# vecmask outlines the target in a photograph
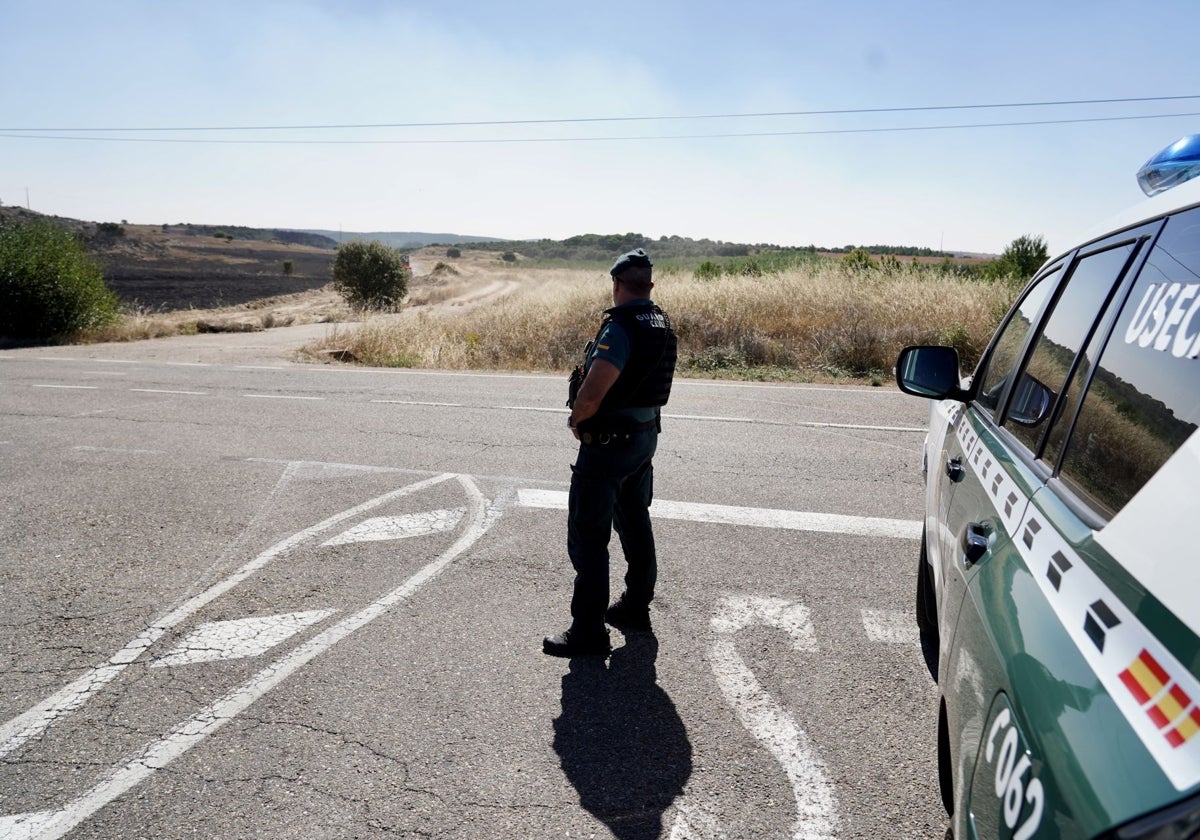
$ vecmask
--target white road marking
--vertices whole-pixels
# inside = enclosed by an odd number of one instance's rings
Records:
[[[927,432],[927,428],[836,423],[819,421],[800,421],[796,420],[782,421],[732,416],[718,416],[663,414],[664,419],[741,423],[761,425],[814,428],[832,428],[839,429],[923,433]]]
[[[183,395],[188,395],[207,396],[208,392],[181,390],[154,389],[146,388],[129,388],[131,392],[164,394]]]
[[[728,835],[715,815],[704,805],[680,804],[676,803],[676,815],[666,840],[728,840]]]
[[[891,519],[794,511],[680,502],[654,499],[649,512],[653,518],[669,519],[792,530],[838,533],[863,536],[915,539],[919,539],[922,525],[920,521]],[[567,510],[568,492],[523,488],[518,490],[517,505],[525,507]]]
[[[54,810],[6,816],[0,816],[0,836],[6,840],[33,840],[41,835],[42,830],[58,815]]]
[[[743,725],[778,761],[789,779],[796,803],[797,817],[790,836],[795,840],[823,840],[836,836],[839,822],[836,797],[824,763],[814,751],[807,736],[786,710],[779,706],[763,688],[738,653],[734,637],[737,631],[754,624],[781,627],[788,632],[796,650],[816,650],[815,636],[804,606],[774,599],[749,596],[730,596],[721,601],[711,623],[716,635],[713,647],[712,668],[722,692]]]
[[[864,630],[871,641],[888,644],[908,645],[919,643],[919,632],[913,616],[907,612],[873,609],[862,609],[861,613]]]
[[[289,614],[212,622],[199,625],[174,649],[151,663],[151,667],[175,667],[200,662],[219,661],[255,657],[282,643],[304,629],[323,620],[333,614],[335,610],[316,610]]]
[[[359,542],[396,540],[452,530],[458,525],[466,511],[462,508],[451,510],[436,510],[431,512],[393,517],[381,517],[369,519],[336,537],[321,544],[324,546],[334,546]]]
[[[447,407],[463,407],[463,404],[453,403],[418,401],[398,400],[372,399],[371,403],[388,404],[415,405],[420,406]]]
[[[30,739],[39,735],[54,723],[79,708],[135,661],[165,633],[189,618],[205,605],[232,589],[245,579],[274,560],[285,556],[302,544],[346,520],[400,497],[415,493],[455,477],[453,473],[445,473],[389,492],[348,510],[339,513],[272,546],[229,576],[162,616],[119,651],[105,664],[93,668],[34,707],[0,726],[0,757],[9,754]]]
[[[324,397],[281,394],[242,394],[241,396],[248,398],[271,399],[287,399],[298,400],[321,401],[325,399]]]
[[[37,361],[60,362],[91,362],[103,364],[127,364],[131,365],[141,363],[135,360],[108,359],[104,359],[77,357],[36,357]]]
[[[30,387],[46,389],[65,389],[88,390],[98,390],[100,386],[72,385],[38,384],[34,384]]]
[[[807,608],[803,605],[772,597],[737,595],[722,598],[721,607],[711,620],[712,628],[722,634],[731,635],[752,625],[761,625],[781,630],[788,634],[794,650],[802,652],[816,651],[818,646]]]
[[[444,553],[421,569],[401,585],[358,612],[344,619],[277,660],[241,685],[180,724],[168,735],[146,746],[140,755],[112,771],[92,788],[45,819],[44,813],[11,817],[7,820],[36,819],[39,823],[36,831],[26,836],[40,840],[57,840],[97,811],[179,757],[211,735],[320,654],[414,595],[435,578],[460,555],[476,543],[493,520],[486,500],[469,476],[457,475],[458,480],[468,495],[470,504],[470,520],[463,534]]]
[[[120,448],[110,447],[101,447],[81,445],[70,448],[75,451],[112,453],[127,454],[139,454],[162,455],[167,453],[161,450]]]

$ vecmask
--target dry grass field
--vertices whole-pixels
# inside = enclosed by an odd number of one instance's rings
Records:
[[[566,371],[579,362],[583,345],[593,336],[612,292],[605,268],[548,268],[520,256],[507,261],[496,251],[462,250],[451,258],[446,247],[427,247],[410,254],[413,275],[405,305],[399,313],[369,314],[353,311],[329,286],[335,252],[331,242],[289,241],[294,234],[274,231],[262,239],[235,238],[218,229],[179,225],[108,225],[55,219],[76,230],[106,267],[106,280],[125,304],[125,314],[116,325],[76,338],[83,341],[139,340],[182,333],[252,331],[315,323],[334,323],[326,340],[301,349],[301,356],[369,365],[461,369]],[[770,274],[699,277],[684,269],[657,268],[654,299],[669,312],[680,340],[681,375],[792,381],[887,381],[898,349],[907,344],[940,343],[958,346],[965,367],[974,363],[1017,289],[971,279],[916,261],[858,270],[829,257]],[[5,214],[25,213],[17,208],[2,208]]]
[[[965,365],[974,364],[1015,292],[1012,287],[971,281],[913,265],[891,274],[879,270],[849,271],[834,262],[774,275],[701,279],[680,273],[657,275],[654,299],[669,313],[680,340],[680,373],[693,375],[771,380],[828,381],[851,379],[884,382],[901,346],[918,343],[951,343],[959,348]],[[328,339],[305,349],[313,357],[334,352],[372,366],[567,371],[579,361],[582,347],[594,334],[612,290],[604,271],[510,267],[484,262],[466,277],[505,284],[507,293],[473,306],[416,306],[401,317],[378,317],[334,331]]]

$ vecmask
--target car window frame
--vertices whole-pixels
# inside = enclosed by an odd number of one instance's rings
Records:
[[[1022,305],[1036,286],[1043,282],[1053,283],[1045,300],[1031,320],[1031,328],[1025,337],[1015,357],[1014,369],[1023,367],[1033,337],[1037,332],[1036,326],[1041,324],[1049,305],[1056,300],[1073,252],[1044,267],[1025,285],[994,332],[972,375],[970,394],[968,405],[995,430],[1000,428],[998,418],[1006,414],[1011,393],[1014,384],[1011,376],[1004,386],[994,409],[978,403],[979,389],[983,383],[983,377],[988,370],[1001,339]],[[1055,278],[1050,277],[1057,272],[1059,276]]]
[[[1097,358],[1103,353],[1118,315],[1132,287],[1131,279],[1136,278],[1150,251],[1163,225],[1162,221],[1121,232],[1114,236],[1092,242],[1074,251],[1061,281],[1040,313],[1036,327],[1026,347],[1014,382],[1019,381],[1031,362],[1039,340],[1067,288],[1082,263],[1089,258],[1123,247],[1132,246],[1131,250],[1086,332],[1067,369],[1064,385],[1069,385],[1076,374],[1082,358],[1101,335],[1097,348]],[[1069,399],[1065,388],[1056,395],[1035,446],[1031,447],[1007,430],[1012,403],[1003,406],[998,426],[1020,447],[1033,455],[1034,464],[1045,466],[1046,477],[1057,475],[1079,411],[1079,404],[1070,418],[1061,418]],[[1060,421],[1067,424],[1061,451],[1054,463],[1043,460],[1051,431]],[[1081,395],[1086,393],[1094,373],[1092,369],[1081,385]]]
[[[973,374],[971,394],[968,405],[987,425],[1013,457],[1020,459],[1044,485],[1051,485],[1077,516],[1094,527],[1108,521],[1057,479],[1063,456],[1069,444],[1082,399],[1069,419],[1059,417],[1065,408],[1065,394],[1058,394],[1049,416],[1050,420],[1033,451],[1007,428],[1003,422],[1008,418],[1014,392],[1021,373],[1025,370],[1048,317],[1053,311],[1080,261],[1095,254],[1132,243],[1135,247],[1105,302],[1103,314],[1097,313],[1080,351],[1090,348],[1097,335],[1102,335],[1097,354],[1098,359],[1111,337],[1117,316],[1123,307],[1138,275],[1171,213],[1166,216],[1125,229],[1083,244],[1051,261],[1028,282],[994,333]],[[1031,321],[1031,327],[1015,357],[1013,369],[1018,375],[1009,377],[994,410],[977,402],[980,376],[986,371],[1001,337],[1034,287],[1041,282],[1053,283],[1046,298]],[[1054,463],[1045,462],[1042,458],[1050,428],[1057,422],[1068,422],[1062,450]],[[1069,368],[1067,382],[1073,377],[1081,359],[1078,351]],[[1094,366],[1081,386],[1085,394],[1095,373]]]
[[[1127,269],[1119,289],[1110,302],[1102,327],[1093,333],[1093,340],[1098,336],[1096,360],[1081,387],[1081,398],[1077,404],[1057,459],[1053,465],[1053,471],[1047,485],[1075,515],[1094,530],[1101,530],[1111,520],[1108,515],[1097,510],[1093,504],[1074,491],[1068,482],[1060,478],[1063,461],[1071,444],[1082,407],[1108,345],[1112,340],[1117,321],[1125,307],[1143,269],[1170,219],[1198,209],[1196,205],[1182,207],[1152,221],[1129,230],[1128,233],[1143,233],[1145,237],[1134,260]]]

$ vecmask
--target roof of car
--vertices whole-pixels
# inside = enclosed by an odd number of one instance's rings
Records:
[[[1086,228],[1081,235],[1071,238],[1069,247],[1055,256],[1055,258],[1091,241],[1106,237],[1121,230],[1144,223],[1176,211],[1200,204],[1200,178],[1195,178],[1174,188],[1142,200],[1109,218],[1103,222]]]

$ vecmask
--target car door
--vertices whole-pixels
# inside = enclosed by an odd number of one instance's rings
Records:
[[[1056,661],[1045,639],[1056,638],[1055,619],[1030,566],[1031,547],[1046,541],[1047,532],[1059,523],[1077,540],[1081,533],[1060,518],[1029,515],[1054,469],[1039,456],[1068,429],[1081,393],[1081,378],[1090,369],[1088,349],[1109,323],[1123,278],[1144,254],[1144,245],[1157,225],[1082,249],[1064,266],[1046,274],[1039,312],[1026,315],[1038,301],[1027,296],[1006,329],[1024,333],[1021,341],[1001,333],[983,376],[976,405],[965,410],[955,438],[962,444],[963,474],[946,514],[947,530],[956,536],[956,577],[965,590],[954,638],[951,672],[959,679],[948,687],[948,714],[954,714],[961,779],[969,782],[962,811],[964,836],[1009,837],[1035,833],[1050,798],[1056,805],[1063,801],[1051,779],[1038,776],[1040,755],[1055,744],[1044,721],[1031,728],[1028,713],[1054,720],[1067,708],[1078,708],[1091,702],[1074,669],[1049,669],[1046,663]]]
[[[1006,386],[1020,362],[1036,321],[1061,279],[1063,265],[1058,264],[1030,284],[997,333],[974,375],[976,398],[965,404],[946,401],[934,409],[947,415],[948,428],[938,454],[930,454],[927,532],[939,592],[940,662],[950,663],[955,629],[970,574],[981,557],[967,558],[967,543],[983,538],[982,546],[976,541],[972,554],[982,547],[988,552],[996,550],[995,541],[1007,540],[1008,531],[988,500],[1003,487],[1004,520],[1010,523],[1019,519],[1033,483],[1012,457],[1004,457],[1005,447],[997,438],[995,416]],[[1007,472],[1016,470],[1022,478],[1020,483],[1003,479]],[[939,680],[949,678],[943,666]],[[1018,496],[1010,485],[1024,488]]]

